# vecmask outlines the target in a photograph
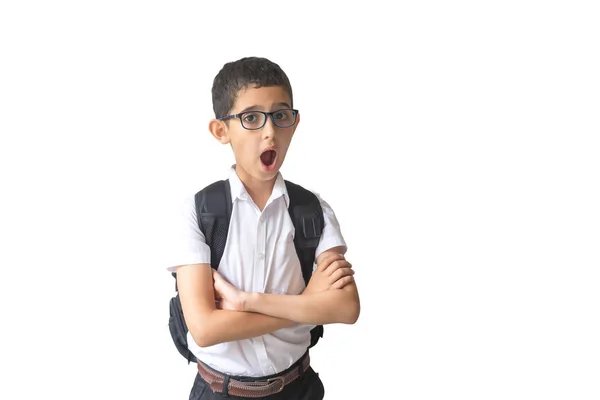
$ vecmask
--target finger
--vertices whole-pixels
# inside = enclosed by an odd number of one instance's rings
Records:
[[[344,256],[341,254],[333,254],[327,256],[323,259],[321,261],[317,268],[318,270],[323,271],[332,263],[338,260],[343,260]]]
[[[347,261],[343,260],[336,260],[327,266],[323,271],[326,275],[330,275],[340,268],[343,268]]]
[[[322,259],[318,265],[317,266],[317,271],[323,271],[336,259],[331,256],[327,256],[326,258]]]
[[[332,273],[329,277],[330,282],[334,282],[343,277],[347,275],[354,275],[354,271],[352,268],[348,267],[342,267],[344,268],[339,268]]]
[[[334,273],[337,270],[341,268],[352,268],[352,266],[348,261],[344,260],[337,260],[332,263],[325,269],[323,271],[325,274],[330,275]]]
[[[332,284],[345,276],[354,274],[354,270],[350,268],[340,268],[335,271],[335,272],[331,274],[329,278],[329,282]]]
[[[218,282],[226,282],[225,278],[215,270],[213,268],[213,279],[215,283]]]
[[[341,289],[354,281],[354,277],[352,275],[348,275],[338,280],[333,284],[331,288],[334,289]]]

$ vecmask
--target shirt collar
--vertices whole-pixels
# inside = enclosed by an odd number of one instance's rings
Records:
[[[235,164],[230,167],[229,180],[231,191],[232,204],[237,199],[246,200],[251,199],[245,187],[241,181],[235,170]],[[286,203],[286,207],[289,207],[289,196],[285,182],[280,172],[278,172],[272,193],[267,203],[267,205],[279,197],[283,196]]]

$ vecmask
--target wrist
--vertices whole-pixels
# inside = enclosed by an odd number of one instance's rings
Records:
[[[242,311],[249,312],[256,312],[256,308],[255,306],[259,293],[253,292],[243,292],[242,297]]]

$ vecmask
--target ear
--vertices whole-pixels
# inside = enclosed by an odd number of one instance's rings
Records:
[[[212,119],[209,123],[209,130],[214,137],[222,144],[227,144],[231,141],[228,135],[228,128],[225,122],[216,119]]]

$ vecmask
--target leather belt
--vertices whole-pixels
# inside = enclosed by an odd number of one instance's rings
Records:
[[[227,395],[242,397],[255,398],[265,397],[282,391],[284,387],[298,378],[309,368],[310,360],[307,352],[296,364],[281,374],[263,378],[256,378],[256,380],[251,380],[245,379],[242,381],[216,371],[199,361],[197,363],[199,373],[203,380],[207,382],[213,392],[223,393]]]

